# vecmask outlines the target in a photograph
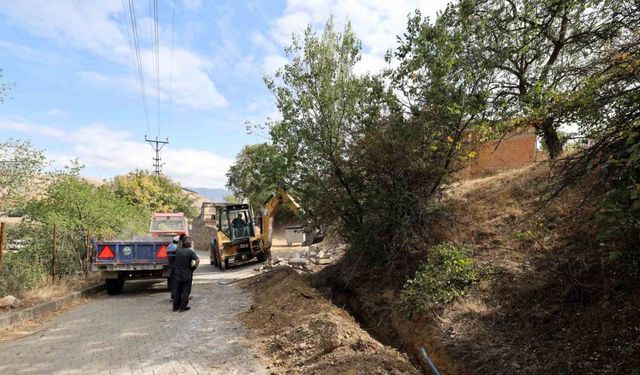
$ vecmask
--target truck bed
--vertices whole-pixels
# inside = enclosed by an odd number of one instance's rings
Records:
[[[157,239],[150,239],[126,241],[117,240],[109,241],[98,241],[94,242],[94,253],[92,266],[93,270],[110,271],[158,270],[166,267],[168,263],[166,251],[171,239]]]

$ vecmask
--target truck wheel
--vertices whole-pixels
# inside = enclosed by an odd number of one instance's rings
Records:
[[[266,261],[267,260],[267,256],[265,252],[264,251],[260,253],[256,256],[258,262],[262,263]]]
[[[228,270],[229,268],[229,259],[225,259],[224,262],[224,268]]]
[[[110,295],[116,295],[121,293],[124,285],[124,279],[106,279],[105,281],[107,293]]]

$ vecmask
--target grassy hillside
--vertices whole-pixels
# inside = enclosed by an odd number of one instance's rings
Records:
[[[640,373],[640,313],[640,285],[637,266],[596,237],[599,230],[594,211],[598,197],[586,195],[587,188],[576,187],[546,205],[539,198],[554,179],[547,165],[538,165],[460,184],[448,190],[448,209],[437,222],[431,224],[436,235],[424,241],[430,246],[446,241],[468,248],[475,264],[481,271],[482,277],[469,288],[465,296],[450,303],[437,304],[426,314],[408,314],[400,307],[399,296],[405,282],[428,257],[429,249],[419,249],[391,263],[369,270],[353,257],[320,275],[316,281],[318,285],[331,288],[333,302],[346,307],[384,343],[391,344],[414,356],[420,346],[426,347],[441,370],[449,374],[527,374],[550,373],[560,374],[599,373],[605,374]],[[598,182],[588,180],[589,187]]]

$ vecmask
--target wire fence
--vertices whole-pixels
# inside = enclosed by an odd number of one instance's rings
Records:
[[[86,249],[71,238],[68,233],[60,232],[56,225],[49,226],[30,224],[19,224],[9,225],[5,223],[0,223],[0,297],[7,295],[19,295],[24,291],[53,282],[57,279],[64,279],[82,275],[86,267]]]

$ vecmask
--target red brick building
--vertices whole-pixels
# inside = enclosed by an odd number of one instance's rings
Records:
[[[523,132],[509,135],[500,140],[494,140],[481,143],[475,148],[476,152],[476,157],[471,159],[468,165],[461,173],[461,177],[466,178],[478,177],[495,173],[508,169],[522,167],[541,159],[537,151],[537,138],[533,129],[531,129]]]

